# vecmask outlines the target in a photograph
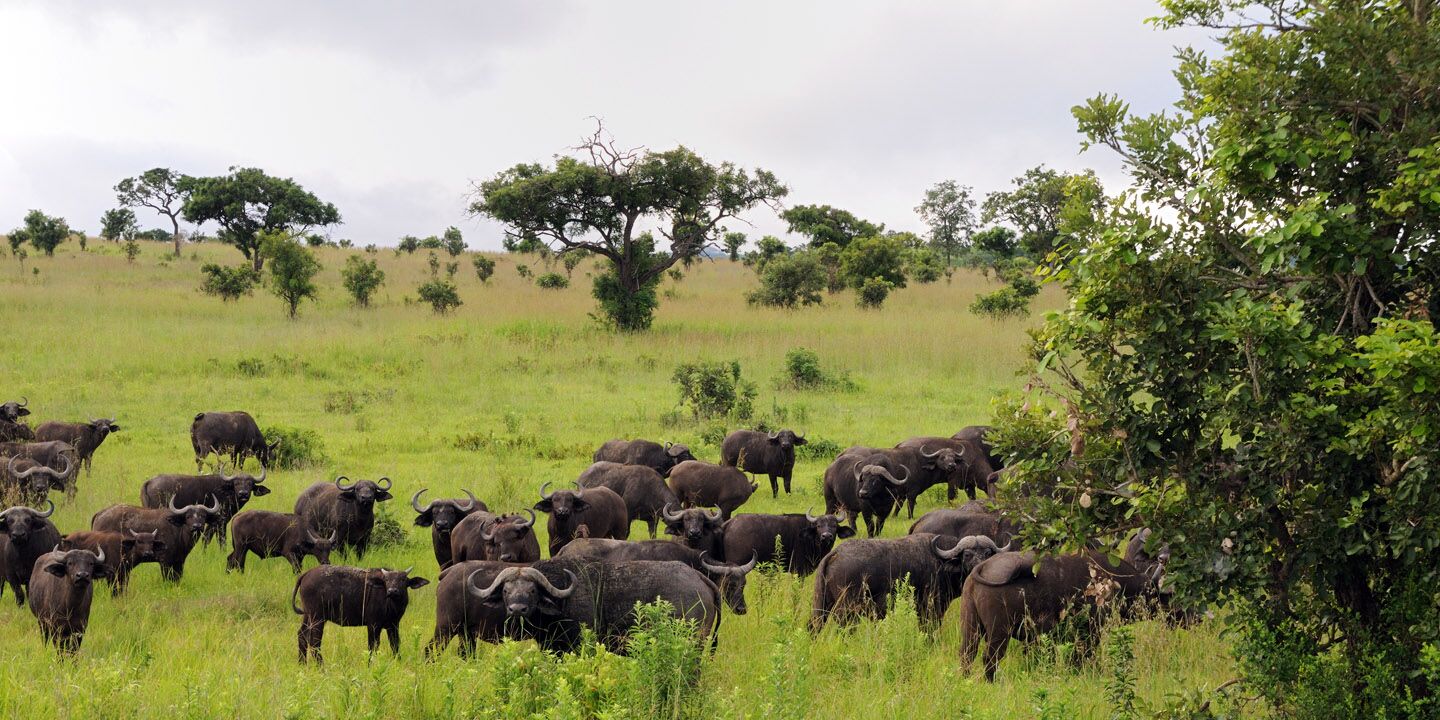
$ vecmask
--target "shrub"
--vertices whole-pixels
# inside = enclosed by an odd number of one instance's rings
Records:
[[[756,393],[755,384],[742,380],[739,362],[733,361],[728,363],[716,362],[683,363],[677,366],[671,380],[678,386],[681,405],[688,405],[696,418],[707,418],[725,416],[741,419],[749,418],[753,413],[753,401]]]
[[[289,317],[293,319],[297,314],[299,304],[306,299],[314,299],[319,291],[313,279],[322,267],[311,251],[290,235],[262,233],[260,240],[266,256],[270,258],[271,291],[286,303]]]
[[[601,320],[607,325],[622,331],[640,331],[648,329],[652,324],[655,310],[658,306],[657,288],[659,283],[658,278],[654,279],[632,292],[624,286],[613,267],[594,277],[592,295],[597,301],[604,316]]]
[[[824,460],[828,461],[838,456],[845,448],[838,442],[823,438],[807,436],[805,445],[796,446],[796,458],[815,460]]]
[[[472,261],[474,267],[478,278],[482,283],[487,283],[489,279],[493,276],[495,269],[495,261],[489,258],[481,255],[476,255]]]
[[[537,277],[535,283],[538,287],[546,289],[562,289],[568,287],[569,283],[566,277],[558,273],[550,272]]]
[[[516,269],[517,273],[521,278],[528,279],[532,276],[532,270],[525,264],[517,264]]]
[[[377,503],[370,539],[370,545],[371,549],[395,546],[402,546],[406,544],[409,536],[407,525],[396,518],[391,509],[391,503]]]
[[[203,293],[220,297],[226,302],[237,299],[242,296],[251,294],[258,277],[249,265],[230,268],[211,263],[200,268],[204,278],[201,287]],[[127,245],[127,255],[129,251],[129,245],[135,241],[131,240]]]
[[[437,277],[442,263],[434,252],[430,252],[428,255],[427,263],[432,277]]]
[[[979,295],[968,308],[974,314],[999,319],[1024,316],[1029,314],[1029,299],[1023,296],[1013,287],[1007,286],[991,293]]]
[[[889,282],[891,288],[903,288],[906,284],[904,272],[906,249],[901,239],[894,237],[869,237],[855,240],[845,247],[840,253],[840,275],[849,287],[860,290],[873,279],[878,278]]]
[[[789,255],[780,255],[769,260],[760,270],[760,287],[747,295],[747,300],[750,304],[786,308],[822,303],[821,290],[825,288],[826,274],[819,261],[808,251]]]
[[[277,468],[289,470],[321,466],[329,462],[321,438],[316,431],[286,426],[272,426],[265,429],[265,437],[268,442],[281,441],[275,452],[273,462]]]
[[[358,256],[352,256],[347,259],[346,266],[341,273],[344,286],[351,295],[356,305],[367,308],[375,291],[384,283],[385,273],[379,269],[376,260],[365,260]]]
[[[137,241],[133,238],[128,238],[124,246],[124,251],[128,263],[133,263],[140,254],[141,249]],[[83,250],[83,242],[82,247]]]
[[[458,295],[458,290],[454,283],[446,280],[435,279],[420,285],[417,289],[417,294],[422,302],[429,303],[436,314],[445,314],[463,304]]]
[[[860,286],[857,296],[857,304],[863,308],[877,309],[882,306],[894,285],[888,280],[878,277],[874,277],[867,280]]]
[[[674,617],[673,606],[666,600],[635,606],[636,623],[626,642],[626,650],[633,663],[632,675],[637,681],[634,686],[639,696],[632,699],[632,709],[643,709],[643,717],[685,717],[696,693],[695,686],[701,671],[701,644],[696,642],[696,627],[694,622]]]
[[[912,250],[908,262],[908,275],[918,283],[927,284],[938,281],[944,274],[944,263],[940,256],[933,250],[927,248]]]

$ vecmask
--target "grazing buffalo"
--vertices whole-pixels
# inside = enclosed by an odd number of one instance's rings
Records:
[[[726,605],[737,615],[746,614],[748,610],[744,596],[746,575],[757,565],[753,556],[743,565],[715,563],[708,560],[706,553],[671,541],[655,540],[636,542],[595,538],[591,539],[577,539],[568,544],[556,557],[606,562],[647,561],[669,561],[680,562],[702,573],[718,587]]]
[[[55,489],[63,490],[72,470],[68,455],[60,458],[64,462],[63,469],[58,470],[42,465],[31,459],[13,455],[5,465],[3,476],[4,482],[0,484],[0,497],[9,491],[17,493],[21,502],[28,503],[38,503],[46,498],[50,490]]]
[[[49,518],[55,510],[53,502],[47,501],[47,510],[40,511],[24,506],[11,507],[0,513],[0,574],[16,595],[16,605],[23,605],[31,579],[31,573],[37,558],[55,548],[61,540],[60,534]],[[0,586],[0,596],[4,587]]]
[[[663,445],[649,440],[622,440],[616,439],[605,442],[593,455],[593,462],[609,461],[624,464],[649,466],[663,477],[667,477],[674,466],[682,462],[696,459],[686,445],[667,442]]]
[[[791,482],[795,459],[795,447],[807,444],[806,439],[790,430],[784,429],[777,432],[767,432],[747,430],[737,430],[730,433],[723,440],[721,452],[721,464],[733,466],[750,473],[768,475],[772,490],[772,497],[778,498],[779,480],[783,480],[785,492],[791,494]]]
[[[473,652],[478,639],[497,644],[505,637],[506,610],[497,604],[477,602],[470,589],[471,585],[486,587],[504,570],[518,566],[513,563],[479,560],[457,561],[441,572],[436,589],[436,628],[433,638],[426,646],[426,658],[431,658],[445,649],[453,638],[460,638],[460,656],[468,658]]]
[[[567,543],[575,537],[577,529],[584,525],[587,529],[587,536],[617,539],[628,539],[630,523],[624,500],[612,490],[604,487],[546,492],[550,484],[546,482],[540,489],[541,500],[534,505],[534,510],[548,514],[549,552],[552,557]]]
[[[31,410],[27,409],[28,399],[22,397],[22,402],[11,401],[0,404],[0,442],[27,442],[35,439],[34,433],[21,418],[30,414]]]
[[[108,576],[113,596],[122,595],[126,591],[130,574],[134,567],[142,563],[153,562],[158,563],[165,549],[164,542],[156,531],[141,533],[130,530],[123,533],[104,531],[76,531],[65,536],[60,545],[60,550],[88,550],[107,558],[106,564],[110,571]]]
[[[719,510],[707,510],[699,508],[692,508],[681,511],[673,511],[667,507],[662,512],[667,534],[673,535],[686,546],[718,559],[724,558],[723,529],[725,523]]]
[[[322,565],[305,572],[298,578],[291,599],[292,609],[303,618],[298,634],[299,660],[304,664],[312,654],[317,663],[322,663],[321,645],[325,623],[329,622],[344,627],[364,626],[367,630],[367,643],[371,655],[378,650],[381,630],[386,631],[393,654],[399,655],[399,637],[398,626],[408,606],[409,591],[427,585],[430,581],[421,577],[409,577],[409,569],[398,571],[379,568],[368,569],[348,566]],[[295,605],[298,595],[300,606]]]
[[[46,441],[42,442],[12,442],[0,443],[0,458],[18,458],[31,461],[37,465],[55,469],[62,467],[69,468],[62,482],[67,498],[73,498],[76,492],[75,479],[79,469],[78,456],[73,446],[63,441]]]
[[[212,498],[209,505],[194,504],[181,507],[175,505],[173,499],[166,507],[158,509],[115,504],[92,516],[91,528],[95,531],[153,533],[159,542],[156,553],[162,577],[170,581],[181,580],[185,562],[203,532],[219,513],[219,503]]]
[[[110,572],[103,549],[99,554],[84,550],[63,550],[56,549],[37,558],[31,570],[30,609],[37,619],[44,640],[54,644],[62,654],[72,654],[78,651],[87,628],[93,594],[93,580],[108,577]]]
[[[300,515],[259,510],[248,510],[236,514],[231,521],[231,537],[233,550],[227,559],[226,571],[237,570],[243,573],[248,552],[262,559],[282,557],[289,561],[295,573],[301,572],[305,555],[313,556],[320,565],[328,565],[330,553],[338,541],[338,531],[332,530],[328,537],[319,536],[301,522]]]
[[[625,638],[636,621],[636,605],[664,600],[669,603],[676,618],[694,622],[698,633],[697,642],[713,639],[720,623],[720,599],[718,587],[701,573],[680,562],[593,562],[552,558],[527,567],[511,567],[500,571],[486,586],[476,582],[486,568],[475,569],[465,583],[476,600],[506,612],[506,629],[508,637],[534,637],[543,649],[561,652],[573,651],[579,646],[584,628],[589,628],[615,654],[626,653]]]
[[[488,511],[488,507],[480,501],[468,490],[462,490],[468,498],[468,502],[456,499],[434,499],[422,508],[418,501],[427,488],[423,488],[412,494],[411,505],[417,515],[414,525],[431,528],[432,548],[438,564],[443,569],[451,563],[451,536],[454,529],[470,513],[478,511]]]
[[[269,467],[280,442],[268,443],[252,416],[242,411],[227,412],[207,412],[197,414],[192,422],[191,431],[192,445],[195,453],[198,473],[208,455],[215,454],[218,458],[228,453],[232,467],[242,468],[246,457],[254,456],[264,469]]]
[[[143,484],[141,490],[141,506],[149,508],[165,508],[173,501],[179,505],[194,505],[213,499],[219,502],[219,509],[202,535],[202,541],[208,545],[214,538],[223,544],[226,539],[226,528],[230,519],[246,505],[252,496],[264,496],[272,491],[263,485],[269,471],[264,469],[258,478],[243,472],[232,475],[225,475],[223,465],[216,474],[194,476],[169,474],[152,477]]]
[[[976,566],[1001,550],[988,538],[975,536],[962,538],[928,534],[917,534],[898,539],[869,539],[852,541],[840,545],[823,559],[816,573],[812,621],[812,628],[817,630],[830,620],[845,626],[859,617],[885,618],[889,597],[897,582],[908,580],[913,587],[917,613],[921,626],[932,632],[939,624],[951,602],[960,595],[966,578]]]
[[[737,467],[711,464],[698,461],[687,461],[673,468],[668,484],[683,507],[718,507],[724,519],[729,519],[735,509],[744,504],[758,487]]]
[[[353,549],[357,559],[362,558],[367,551],[374,523],[374,504],[394,498],[389,491],[394,484],[384,476],[378,481],[360,480],[348,486],[343,484],[348,478],[340,475],[331,483],[321,481],[311,485],[298,496],[293,511],[302,518],[305,526],[324,533],[338,532],[337,550]]]
[[[892,510],[905,495],[905,484],[910,472],[908,468],[888,455],[868,448],[851,448],[843,453],[827,467],[824,476],[824,494],[827,515],[845,509],[850,519],[852,529],[858,529],[856,517],[863,519],[869,536],[874,537],[882,532],[885,521]]]
[[[762,563],[780,562],[787,572],[803,576],[812,573],[825,555],[831,551],[837,539],[853,537],[856,531],[851,527],[845,526],[846,517],[843,510],[837,515],[827,514],[816,517],[810,513],[774,515],[764,514],[739,514],[724,524],[723,535],[724,559],[755,557]]]
[[[120,426],[111,418],[93,419],[86,423],[68,423],[52,421],[41,424],[35,431],[35,439],[39,441],[62,441],[70,444],[75,448],[79,460],[88,474],[91,472],[93,455],[95,451],[111,433],[120,431]]]
[[[533,529],[536,518],[534,511],[527,509],[529,520],[517,515],[498,516],[484,511],[474,512],[464,518],[451,534],[451,564],[480,560],[503,562],[526,563],[537,561],[541,558],[539,543]]]
[[[961,659],[963,671],[968,672],[982,638],[986,644],[984,659],[986,680],[991,681],[1011,639],[1029,641],[1055,628],[1062,618],[1078,612],[1094,612],[1103,604],[1106,610],[1123,609],[1130,601],[1153,594],[1159,583],[1159,572],[1124,560],[1112,565],[1102,552],[1088,551],[1082,553],[1039,558],[1032,552],[1007,552],[999,554],[978,566],[965,583],[961,603]],[[1089,649],[1080,641],[1082,654]]]
[[[977,511],[968,505],[959,509],[937,509],[924,514],[910,527],[909,534],[924,533],[947,535],[959,537],[974,535],[987,536],[997,543],[1008,544],[1017,532],[1015,525],[998,514],[993,512]]]
[[[607,461],[597,461],[584,471],[577,480],[577,485],[582,488],[607,487],[621,496],[625,503],[630,521],[641,520],[646,521],[651,539],[655,538],[662,511],[667,505],[680,505],[679,501],[662,476],[651,467],[643,465],[630,465]]]

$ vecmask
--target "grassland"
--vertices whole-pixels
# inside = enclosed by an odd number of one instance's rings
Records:
[[[95,243],[87,253],[67,244],[55,258],[0,259],[0,396],[29,396],[36,421],[112,416],[124,427],[97,452],[94,475],[81,477],[78,497],[54,515],[62,533],[86,528],[92,513],[114,502],[137,502],[140,483],[153,474],[193,469],[187,426],[198,411],[247,409],[265,426],[289,426],[318,432],[328,460],[302,470],[271,473],[272,493],[249,507],[287,511],[301,488],[336,475],[393,478],[397,499],[386,510],[410,529],[407,543],[378,550],[365,564],[405,567],[435,577],[427,530],[411,527],[406,498],[420,486],[448,496],[468,487],[496,509],[530,506],[542,481],[571,481],[589,462],[594,446],[614,436],[687,441],[702,459],[718,459],[712,426],[678,416],[670,372],[683,360],[737,360],[759,387],[757,416],[839,444],[887,445],[914,434],[945,434],[986,419],[994,392],[1015,387],[1026,323],[977,320],[963,309],[990,284],[974,274],[900,291],[878,312],[859,311],[846,295],[800,313],[749,308],[742,299],[753,274],[727,261],[701,263],[680,284],[667,280],[656,328],[645,335],[616,335],[596,327],[583,266],[570,290],[541,290],[519,279],[509,259],[483,287],[463,261],[459,281],[464,307],[444,318],[404,299],[430,273],[423,256],[377,255],[388,279],[371,310],[351,308],[338,283],[345,251],[322,250],[322,296],[290,322],[278,300],[263,292],[230,304],[198,294],[199,266],[206,261],[239,262],[233,248],[203,245],[169,262],[153,244],[131,265],[115,246]],[[137,573],[127,598],[97,592],[90,633],[78,658],[61,662],[41,643],[31,615],[6,597],[0,606],[0,708],[2,717],[440,717],[496,715],[536,656],[524,648],[486,647],[468,663],[451,652],[429,665],[421,657],[435,618],[433,586],[418,590],[402,626],[403,657],[366,656],[362,630],[330,628],[324,669],[296,665],[295,618],[288,605],[293,577],[283,560],[255,561],[243,577],[223,573],[224,550],[213,546],[193,553],[181,584],[165,585],[152,564]],[[718,653],[703,666],[697,702],[716,717],[1033,717],[1044,711],[1071,718],[1107,718],[1105,660],[1081,671],[1013,651],[994,686],[958,673],[955,607],[937,637],[926,638],[903,616],[846,632],[805,633],[810,583],[763,573],[751,580],[749,615],[724,619]],[[1137,629],[1137,692],[1153,702],[1182,687],[1220,684],[1235,673],[1216,625],[1173,631],[1148,622]],[[777,384],[787,349],[815,349],[828,367],[853,378],[854,390],[799,392]],[[773,501],[762,491],[742,511],[783,513],[821,505],[822,458],[798,466],[796,495]],[[597,693],[624,665],[591,673]],[[923,511],[944,501],[938,491],[924,498]],[[903,535],[908,522],[891,522],[886,535]],[[1061,302],[1047,289],[1040,306]]]

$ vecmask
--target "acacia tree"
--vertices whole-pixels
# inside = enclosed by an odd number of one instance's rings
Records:
[[[1021,248],[1039,263],[1072,235],[1079,235],[1088,228],[1104,202],[1103,188],[1092,170],[1074,174],[1064,173],[1041,166],[1030,169],[1012,180],[1014,190],[990,193],[982,205],[982,220],[987,223],[1004,221],[1019,232]]]
[[[743,248],[747,241],[747,235],[742,232],[726,232],[723,237],[723,244],[729,259],[733,262],[739,261],[742,248]]]
[[[883,233],[884,225],[871,223],[845,210],[827,205],[798,205],[781,212],[780,217],[787,222],[789,232],[805,235],[813,248],[830,242],[843,248],[856,238],[877,236]]]
[[[193,179],[167,168],[153,168],[135,177],[122,180],[115,187],[119,204],[126,208],[145,207],[153,210],[171,220],[175,256],[180,256],[182,239],[178,222],[188,195],[187,184]]]
[[[1173,544],[1165,581],[1181,604],[1232,604],[1240,665],[1248,684],[1287,717],[1433,717],[1440,672],[1440,493],[1434,492],[1440,449],[1440,341],[1440,255],[1432,247],[1440,228],[1440,21],[1431,2],[1247,3],[1165,2],[1161,25],[1221,28],[1219,58],[1182,50],[1176,74],[1184,95],[1169,113],[1135,118],[1119,98],[1100,96],[1074,110],[1087,143],[1119,152],[1136,186],[1099,220],[1089,249],[1050,273],[1071,299],[1035,336],[1033,389],[1051,397],[1011,407],[998,417],[1001,450],[1011,453],[1009,506],[1026,517],[1026,541],[1043,550],[1152,527],[1152,545]]]
[[[261,234],[304,234],[311,228],[339,223],[342,218],[334,205],[322,201],[291,179],[272,177],[257,168],[231,168],[227,176],[185,178],[179,185],[188,195],[183,205],[183,215],[189,222],[215,221],[221,226],[220,241],[236,246],[258,273],[263,267],[264,256],[261,250]]]
[[[74,232],[70,228],[64,219],[57,216],[50,216],[39,210],[30,210],[25,217],[23,226],[11,231],[9,238],[12,248],[17,250],[21,244],[27,242],[48,256],[53,256],[55,248]]]
[[[968,243],[976,227],[975,209],[976,203],[972,195],[972,187],[959,185],[955,180],[948,180],[938,183],[926,191],[923,201],[914,209],[930,228],[930,244],[944,255],[946,266],[951,265],[955,253]]]
[[[109,210],[102,214],[100,237],[115,243],[121,239],[130,239],[138,229],[135,213],[127,207]]]
[[[575,149],[576,155],[556,157],[553,167],[521,163],[478,185],[470,212],[504,222],[510,239],[536,239],[558,253],[584,249],[610,261],[611,269],[595,277],[593,293],[609,322],[622,331],[644,330],[650,326],[657,301],[655,290],[666,269],[714,245],[722,223],[759,204],[774,206],[788,191],[772,174],[759,168],[750,173],[729,163],[713,165],[683,146],[663,152],[618,148],[601,126]],[[669,249],[659,249],[654,234],[639,229],[647,224],[655,227]]]

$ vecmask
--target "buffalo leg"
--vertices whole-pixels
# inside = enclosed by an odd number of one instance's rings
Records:
[[[398,628],[398,624],[393,624],[385,628],[393,655],[399,655],[400,651],[400,644]]]
[[[227,563],[226,568],[227,572],[237,570],[242,573],[245,571],[245,563],[248,552],[244,546],[237,542],[232,552],[227,558]]]
[[[131,568],[126,565],[122,564],[116,570],[111,580],[112,597],[117,597],[123,595],[127,590],[130,571]]]
[[[160,567],[162,579],[172,582],[179,582],[183,573],[183,565],[168,565],[162,564]]]
[[[772,489],[772,499],[778,499],[779,486],[775,475],[769,475],[769,481],[771,485]]]
[[[987,682],[993,682],[999,664],[1004,658],[1010,638],[1008,634],[997,633],[986,636],[986,645],[984,654],[985,676]]]
[[[298,635],[299,655],[299,660],[302,664],[308,661],[309,656],[313,655],[317,663],[323,663],[323,658],[321,654],[321,644],[323,639],[324,621],[320,619],[304,616]]]
[[[62,630],[59,634],[56,644],[62,654],[72,655],[78,652],[83,634],[74,632],[67,630]]]
[[[293,572],[298,575],[303,570],[303,565],[304,555],[298,553],[294,553],[287,557],[287,559],[292,566]]]
[[[785,491],[787,494],[792,494],[791,483],[791,477],[789,473],[782,476]]]
[[[962,673],[968,675],[978,650],[980,640],[982,639],[983,627],[978,619],[977,612],[970,601],[962,599],[960,660]]]
[[[658,519],[653,516],[646,521],[648,527],[649,537],[654,540],[657,536],[657,531]]]
[[[366,626],[368,651],[372,655],[378,650],[381,630],[379,626],[372,625]]]

